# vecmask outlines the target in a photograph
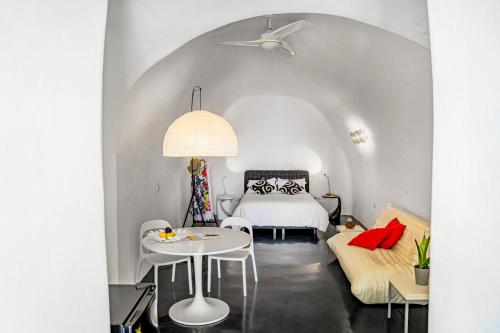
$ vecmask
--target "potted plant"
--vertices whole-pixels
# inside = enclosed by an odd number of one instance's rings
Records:
[[[418,264],[414,266],[415,272],[415,278],[416,284],[426,286],[424,285],[428,285],[429,277],[429,272],[430,258],[427,254],[429,248],[430,240],[430,236],[428,237],[424,234],[420,244],[415,240],[416,245],[418,254]]]

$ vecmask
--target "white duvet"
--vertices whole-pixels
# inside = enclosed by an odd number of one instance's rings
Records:
[[[289,195],[278,193],[273,193],[265,195],[261,195],[256,193],[245,193],[242,198],[238,206],[232,215],[238,217],[243,217],[250,221],[253,226],[280,227],[309,227],[316,228],[321,231],[325,231],[329,223],[328,216],[328,212],[308,193],[302,193],[295,195]]]

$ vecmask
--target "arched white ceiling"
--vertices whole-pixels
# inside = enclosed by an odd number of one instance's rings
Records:
[[[111,29],[123,38],[107,41],[107,47],[116,49],[115,64],[118,68],[127,88],[150,67],[179,47],[197,36],[229,23],[252,17],[277,13],[320,13],[341,16],[387,30],[427,47],[429,43],[426,1],[418,0],[266,0],[241,1],[223,0],[199,1],[193,0],[179,1],[149,0],[114,0],[109,2],[108,30]]]

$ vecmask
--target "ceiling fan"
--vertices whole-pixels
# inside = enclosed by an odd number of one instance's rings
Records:
[[[310,22],[304,20],[300,20],[281,27],[275,30],[272,30],[272,16],[267,16],[268,24],[267,31],[262,34],[259,39],[250,41],[231,41],[218,43],[223,45],[244,46],[250,46],[254,47],[257,46],[263,49],[268,50],[272,50],[277,48],[285,50],[291,55],[294,56],[296,53],[292,50],[287,42],[282,39],[286,37],[293,33],[306,27],[311,26]]]

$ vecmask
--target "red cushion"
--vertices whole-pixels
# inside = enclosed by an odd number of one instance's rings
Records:
[[[406,226],[400,223],[397,218],[395,218],[389,222],[386,226],[387,227],[384,228],[389,230],[389,232],[386,238],[380,243],[379,247],[386,249],[391,249],[397,243],[404,233]]]
[[[376,229],[371,229],[363,232],[351,240],[347,245],[352,245],[361,247],[373,250],[387,237],[391,230],[386,228],[374,228]]]
[[[398,219],[397,217],[393,218],[385,227],[386,228],[388,228],[396,226],[400,224],[401,224]]]

